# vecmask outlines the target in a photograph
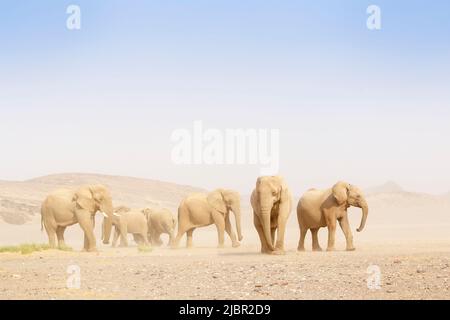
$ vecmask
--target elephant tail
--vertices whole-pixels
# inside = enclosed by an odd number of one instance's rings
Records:
[[[43,205],[41,208],[41,232],[43,232],[44,228],[44,220],[43,215],[44,217],[43,210]]]

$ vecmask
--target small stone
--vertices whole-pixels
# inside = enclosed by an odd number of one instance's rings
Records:
[[[421,268],[417,268],[416,272],[420,274],[421,273],[425,273],[425,270]]]

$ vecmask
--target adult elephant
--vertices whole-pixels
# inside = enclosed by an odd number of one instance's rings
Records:
[[[176,219],[168,209],[153,209],[147,208],[142,211],[146,217],[148,225],[148,237],[152,245],[157,246],[162,246],[161,234],[169,234],[169,245],[172,245],[175,239],[175,235]]]
[[[99,185],[92,185],[79,188],[80,189],[73,191],[74,190],[61,189],[54,192],[47,196],[41,207],[41,227],[45,227],[49,239],[49,243],[52,248],[56,248],[56,243],[55,238],[57,237],[59,247],[65,246],[64,239],[64,232],[67,227],[78,223],[84,232],[84,250],[89,252],[96,251],[96,239],[94,233],[95,219],[95,215],[99,210],[107,217],[104,230],[107,240],[111,234],[113,211],[112,199],[109,191],[105,186]]]
[[[311,229],[312,237],[312,246],[314,251],[322,251],[318,239],[318,230],[322,227],[328,227],[328,242],[327,251],[331,251],[335,250],[335,239],[336,221],[338,221],[343,232],[346,238],[346,250],[351,251],[355,250],[353,243],[353,237],[350,228],[347,210],[350,206],[358,207],[362,209],[362,217],[359,228],[356,230],[359,232],[363,231],[368,215],[368,205],[361,191],[356,187],[348,183],[340,181],[331,188],[324,190],[311,189],[304,194],[299,201],[297,209],[297,214],[300,231],[300,238],[298,246],[298,251],[304,251],[304,242],[307,231]]]
[[[226,231],[231,239],[233,248],[240,245],[239,241],[243,239],[241,228],[240,196],[238,192],[232,190],[218,189],[208,193],[196,193],[189,196],[182,200],[178,210],[178,233],[172,247],[177,247],[182,236],[187,232],[187,248],[192,247],[192,239],[193,233],[196,228],[215,224],[218,232],[218,248],[224,247],[224,232]],[[230,222],[230,210],[235,216],[238,237],[237,239]]]
[[[284,254],[284,238],[287,221],[291,211],[292,206],[291,193],[283,178],[279,176],[264,176],[257,179],[256,186],[251,196],[251,204],[253,209],[254,219],[254,224],[259,236],[261,244],[261,252],[267,254]],[[277,237],[275,242],[275,231]]]

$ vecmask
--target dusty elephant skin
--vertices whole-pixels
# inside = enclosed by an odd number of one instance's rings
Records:
[[[120,245],[124,247],[128,247],[128,242],[127,235],[132,234],[136,242],[141,245],[149,246],[148,235],[148,224],[147,219],[145,215],[145,209],[130,209],[129,211],[123,212],[114,212],[113,217],[113,224],[115,229],[113,241],[112,246],[115,247],[120,236]],[[106,216],[105,218],[104,225],[106,224]]]
[[[366,200],[360,189],[345,182],[339,181],[331,189],[321,190],[311,189],[304,194],[299,201],[297,208],[297,216],[300,229],[300,238],[298,246],[299,251],[305,251],[304,242],[307,231],[311,229],[312,239],[312,249],[315,251],[322,251],[318,239],[318,230],[323,227],[328,227],[328,242],[327,251],[335,251],[335,242],[336,222],[338,222],[346,238],[346,251],[354,251],[353,238],[348,219],[347,210],[350,206],[361,208],[363,212],[360,225],[357,231],[360,232],[364,229],[368,215],[368,205]]]
[[[108,239],[111,232],[112,225],[113,209],[111,196],[109,190],[105,187],[101,185],[94,185],[81,188],[75,191],[64,189],[57,190],[49,195],[44,201],[41,208],[41,223],[48,235],[49,243],[52,248],[56,247],[55,237],[57,237],[59,247],[65,246],[64,237],[64,232],[67,227],[78,223],[84,232],[84,250],[92,252],[96,250],[96,239],[94,234],[95,220],[94,215],[99,211],[103,212],[106,216],[104,227],[105,238]]]
[[[152,246],[161,246],[163,243],[161,239],[161,234],[167,234],[169,237],[169,241],[168,245],[172,245],[176,236],[174,235],[177,221],[170,211],[170,210],[164,208],[160,209],[155,209],[147,208],[143,210],[143,212],[146,218],[148,225],[148,237],[151,242]]]
[[[224,248],[224,231],[228,234],[232,241],[232,247],[239,247],[240,242],[243,238],[241,228],[241,217],[240,196],[238,192],[231,190],[217,189],[209,193],[198,193],[192,194],[182,200],[178,210],[178,232],[173,244],[174,248],[178,247],[181,238],[186,232],[187,238],[186,246],[190,248],[193,246],[193,233],[196,228],[208,226],[214,224],[216,225],[218,234],[218,247]],[[236,221],[237,238],[230,221],[230,210],[234,213]]]
[[[281,256],[260,255],[256,246],[219,249],[187,249],[172,250],[166,247],[154,248],[153,253],[139,254],[135,247],[119,248],[103,247],[98,254],[88,254],[80,252],[64,252],[53,250],[26,255],[16,254],[0,254],[0,299],[450,299],[450,247],[448,242],[433,244],[433,250],[427,245],[394,244],[390,246],[376,245],[360,245],[358,250],[353,252],[340,251],[319,253],[310,251],[298,253],[292,249]],[[69,266],[76,264],[80,269],[81,289],[67,289],[67,281],[70,276],[67,272]],[[373,263],[382,271],[380,289],[374,290],[367,288],[371,275],[366,272]]]
[[[283,178],[279,176],[267,176],[258,178],[256,183],[256,187],[251,196],[251,204],[253,209],[254,219],[254,224],[259,236],[261,244],[261,252],[271,254],[284,254],[284,240],[287,221],[291,211],[292,203],[291,194]],[[275,232],[277,238],[275,239]]]

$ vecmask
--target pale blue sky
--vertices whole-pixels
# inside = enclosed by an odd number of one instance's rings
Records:
[[[365,187],[393,179],[408,189],[437,193],[450,191],[450,129],[448,125],[450,118],[450,3],[446,1],[151,1],[23,1],[3,0],[0,5],[0,179],[24,179],[57,172],[95,172],[153,178],[207,187],[226,186],[249,193],[260,168],[248,166],[176,166],[170,162],[171,132],[179,128],[191,128],[194,120],[202,120],[207,128],[277,128],[281,134],[281,171],[296,192],[312,187],[326,187],[339,178]],[[78,3],[82,13],[82,28],[78,31],[66,30],[66,6]],[[382,28],[379,32],[366,29],[366,9],[371,3],[381,6]]]

